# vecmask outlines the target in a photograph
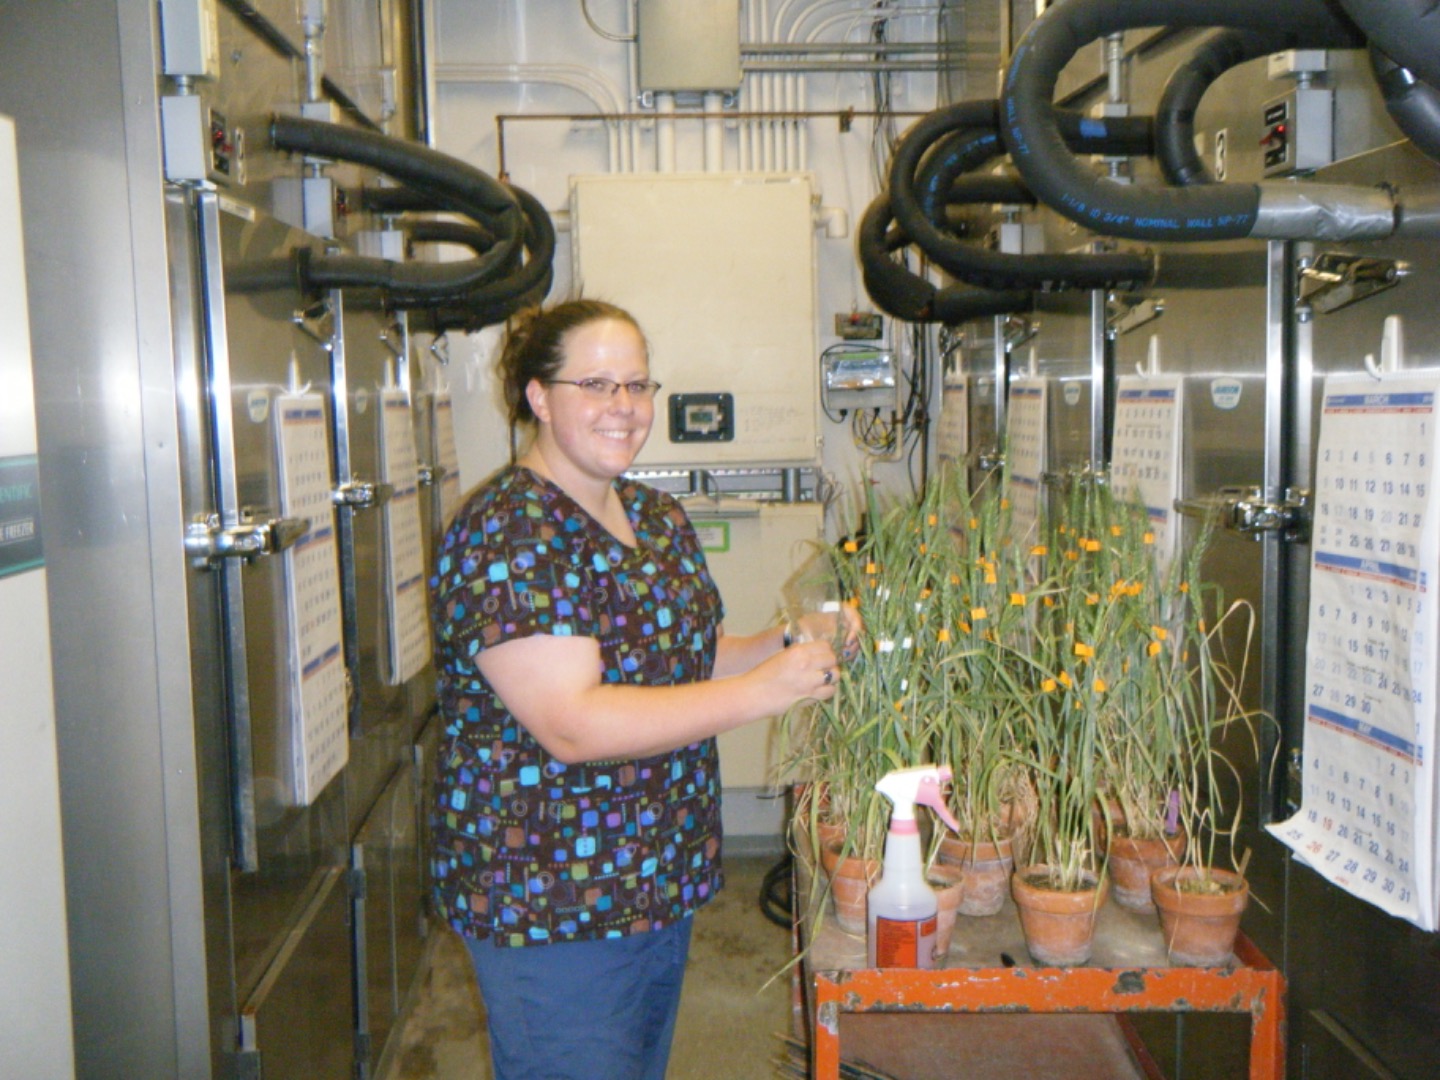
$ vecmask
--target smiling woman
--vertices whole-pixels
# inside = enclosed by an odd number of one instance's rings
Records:
[[[663,1079],[694,913],[722,886],[717,733],[835,694],[835,615],[808,616],[816,624],[727,637],[722,605],[696,534],[678,503],[667,495],[624,477],[652,429],[655,393],[644,335],[626,311],[600,301],[579,300],[524,314],[508,338],[500,364],[512,423],[534,430],[519,458],[473,491],[442,540],[433,580],[440,704],[445,723],[435,817],[435,892],[448,921],[466,938],[485,1000],[496,1078]]]

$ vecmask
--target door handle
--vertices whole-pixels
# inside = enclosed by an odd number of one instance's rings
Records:
[[[371,509],[385,505],[394,495],[394,485],[387,483],[366,481],[356,478],[352,479],[336,488],[332,493],[332,500],[336,505],[353,509]]]
[[[1259,487],[1225,487],[1210,495],[1176,500],[1173,507],[1184,516],[1203,518],[1214,516],[1222,528],[1259,540],[1267,532],[1279,532],[1283,540],[1304,542],[1309,539],[1311,523],[1311,493],[1306,489],[1286,488],[1282,501],[1266,500]]]
[[[245,522],[231,526],[223,526],[218,514],[212,514],[201,520],[194,522],[187,528],[184,540],[185,550],[197,567],[203,568],[229,558],[251,559],[284,551],[298,542],[311,529],[309,520],[302,518],[274,518],[262,523]]]

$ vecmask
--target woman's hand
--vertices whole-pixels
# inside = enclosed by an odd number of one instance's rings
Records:
[[[811,612],[800,617],[795,623],[792,632],[793,640],[797,642],[824,640],[835,644],[838,648],[839,660],[847,663],[855,659],[859,653],[862,622],[858,610],[851,605],[841,604],[837,612]]]
[[[799,702],[811,699],[824,701],[834,696],[839,682],[839,660],[828,639],[795,642],[790,648],[781,650],[754,670],[752,675],[764,681],[774,695],[774,713],[778,715]]]

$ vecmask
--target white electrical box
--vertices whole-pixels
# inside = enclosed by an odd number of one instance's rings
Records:
[[[581,295],[612,301],[634,314],[651,345],[651,376],[662,384],[653,433],[636,467],[683,466],[806,465],[818,462],[818,390],[816,374],[816,286],[811,182],[807,175],[697,174],[627,174],[573,178],[571,192],[575,276]]]

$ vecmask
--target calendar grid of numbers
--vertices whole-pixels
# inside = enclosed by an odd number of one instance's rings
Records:
[[[1325,382],[1315,482],[1315,516],[1306,661],[1306,701],[1302,800],[1299,814],[1269,829],[1326,878],[1355,895],[1426,930],[1437,930],[1435,713],[1437,612],[1431,587],[1440,558],[1440,509],[1434,496],[1437,447],[1435,406],[1440,377],[1388,376],[1380,383],[1368,377],[1333,377]]]
[[[348,762],[347,685],[342,646],[342,628],[337,547],[331,498],[329,437],[322,396],[314,394],[281,396],[275,408],[282,516],[307,519],[310,530],[282,556],[282,576],[287,618],[288,704],[290,715],[291,797],[297,805],[309,805]]]
[[[417,674],[430,659],[431,641],[427,594],[424,585],[423,545],[424,535],[418,497],[418,470],[412,410],[408,393],[401,388],[388,388],[380,391],[380,445],[383,481],[393,486],[393,494],[384,507],[383,549],[382,556],[388,646],[386,680],[389,685],[401,685]]]
[[[961,371],[946,375],[942,386],[941,410],[936,433],[936,455],[942,460],[954,462],[963,461],[969,449],[968,428],[968,387],[966,377]]]
[[[438,390],[432,397],[433,420],[431,426],[433,443],[432,458],[443,470],[439,487],[440,493],[440,532],[445,530],[459,507],[462,494],[458,455],[454,435],[453,402],[448,390]]]
[[[1177,543],[1174,501],[1181,496],[1181,440],[1183,408],[1183,380],[1178,376],[1124,376],[1118,379],[1111,467],[1112,487],[1121,498],[1132,499],[1137,492],[1144,505],[1155,537],[1156,560],[1162,571],[1173,559]]]
[[[1012,514],[1012,532],[1018,543],[1030,542],[1038,527],[1040,503],[1048,452],[1048,379],[1029,377],[1011,381],[1006,422],[1008,443],[1006,455]]]

